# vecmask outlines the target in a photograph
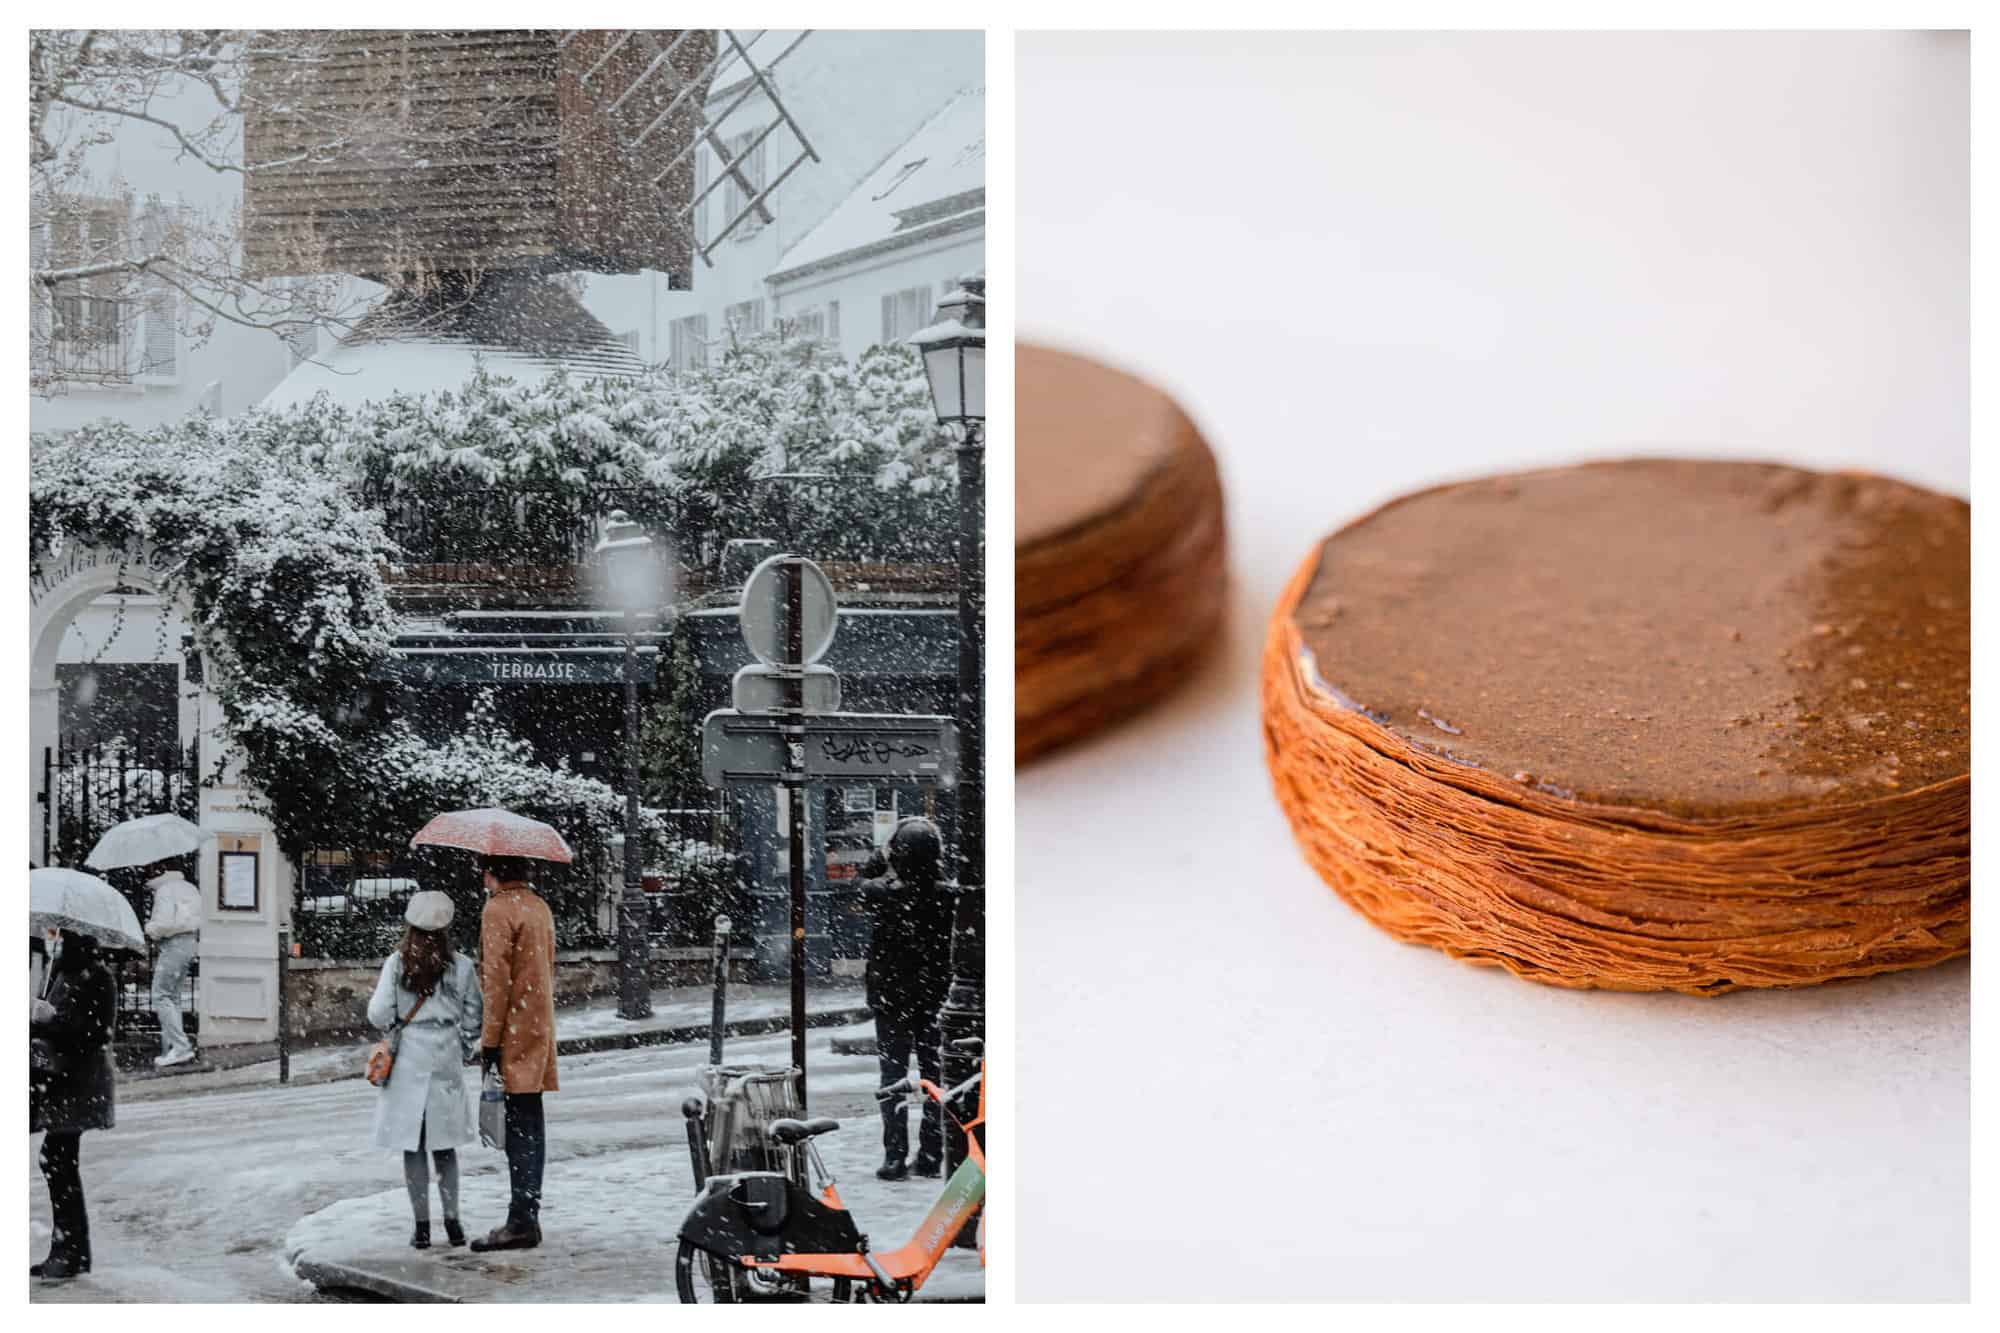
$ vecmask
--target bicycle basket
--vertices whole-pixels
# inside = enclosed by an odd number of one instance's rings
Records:
[[[704,1091],[709,1107],[708,1153],[711,1172],[718,1174],[748,1171],[789,1171],[791,1152],[771,1142],[768,1126],[777,1119],[803,1116],[796,1071],[791,1069],[727,1066],[704,1070]]]

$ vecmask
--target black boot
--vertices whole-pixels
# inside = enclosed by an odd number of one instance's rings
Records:
[[[929,1155],[920,1151],[911,1171],[915,1176],[927,1178],[939,1178],[942,1174],[942,1158]]]
[[[30,1266],[30,1275],[47,1280],[65,1280],[91,1271],[91,1258],[88,1235],[55,1243],[48,1258],[40,1264]]]
[[[446,1218],[443,1223],[448,1244],[454,1248],[466,1245],[466,1235],[459,1220],[455,1218]]]
[[[887,1181],[897,1181],[905,1179],[909,1174],[909,1169],[902,1156],[890,1156],[876,1172],[878,1178]]]
[[[540,1245],[542,1238],[538,1224],[532,1223],[520,1225],[510,1222],[472,1241],[470,1247],[473,1252],[536,1248]]]
[[[430,1225],[428,1221],[415,1222],[414,1229],[410,1244],[414,1249],[428,1249],[431,1243],[430,1230]]]

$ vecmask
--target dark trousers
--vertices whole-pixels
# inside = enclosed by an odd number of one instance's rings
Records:
[[[928,1021],[894,1017],[877,1013],[876,1024],[881,1086],[887,1086],[904,1078],[914,1054],[921,1076],[939,1084],[942,1079],[940,1037],[933,1015]],[[944,1141],[942,1107],[926,1098],[922,1108],[918,1160],[925,1163],[942,1162]],[[901,1161],[907,1156],[909,1141],[905,1103],[900,1100],[883,1104],[885,1160]]]
[[[47,1183],[53,1217],[52,1253],[89,1254],[89,1231],[79,1164],[80,1133],[51,1131],[45,1134],[38,1163]]]
[[[542,1093],[505,1094],[506,1152],[509,1170],[511,1194],[507,1224],[518,1229],[538,1225],[546,1154],[546,1137]]]

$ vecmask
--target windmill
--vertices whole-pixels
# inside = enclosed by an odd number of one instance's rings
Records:
[[[392,291],[348,341],[424,339],[506,348],[545,362],[583,362],[593,374],[638,369],[637,359],[551,277],[565,272],[662,273],[672,291],[692,288],[695,258],[709,265],[716,247],[752,217],[770,220],[769,200],[788,178],[817,156],[768,71],[808,36],[801,32],[764,66],[751,55],[764,33],[743,39],[730,30],[356,30],[308,34],[313,58],[253,57],[245,99],[244,265],[256,279],[345,273],[384,283]],[[789,128],[797,153],[766,182],[746,162],[781,126]],[[740,203],[711,235],[697,235],[696,209],[724,181]],[[732,154],[725,135],[758,91],[774,113]],[[706,143],[722,164],[705,185],[698,184],[697,157]],[[720,73],[737,93],[711,117],[710,91]]]

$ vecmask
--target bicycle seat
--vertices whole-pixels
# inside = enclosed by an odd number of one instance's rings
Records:
[[[967,1037],[953,1040],[951,1044],[953,1048],[975,1055],[983,1053],[983,1039],[978,1037]]]
[[[829,1117],[819,1117],[805,1121],[789,1118],[783,1118],[772,1121],[769,1128],[770,1137],[780,1144],[791,1145],[840,1128],[839,1121]]]

